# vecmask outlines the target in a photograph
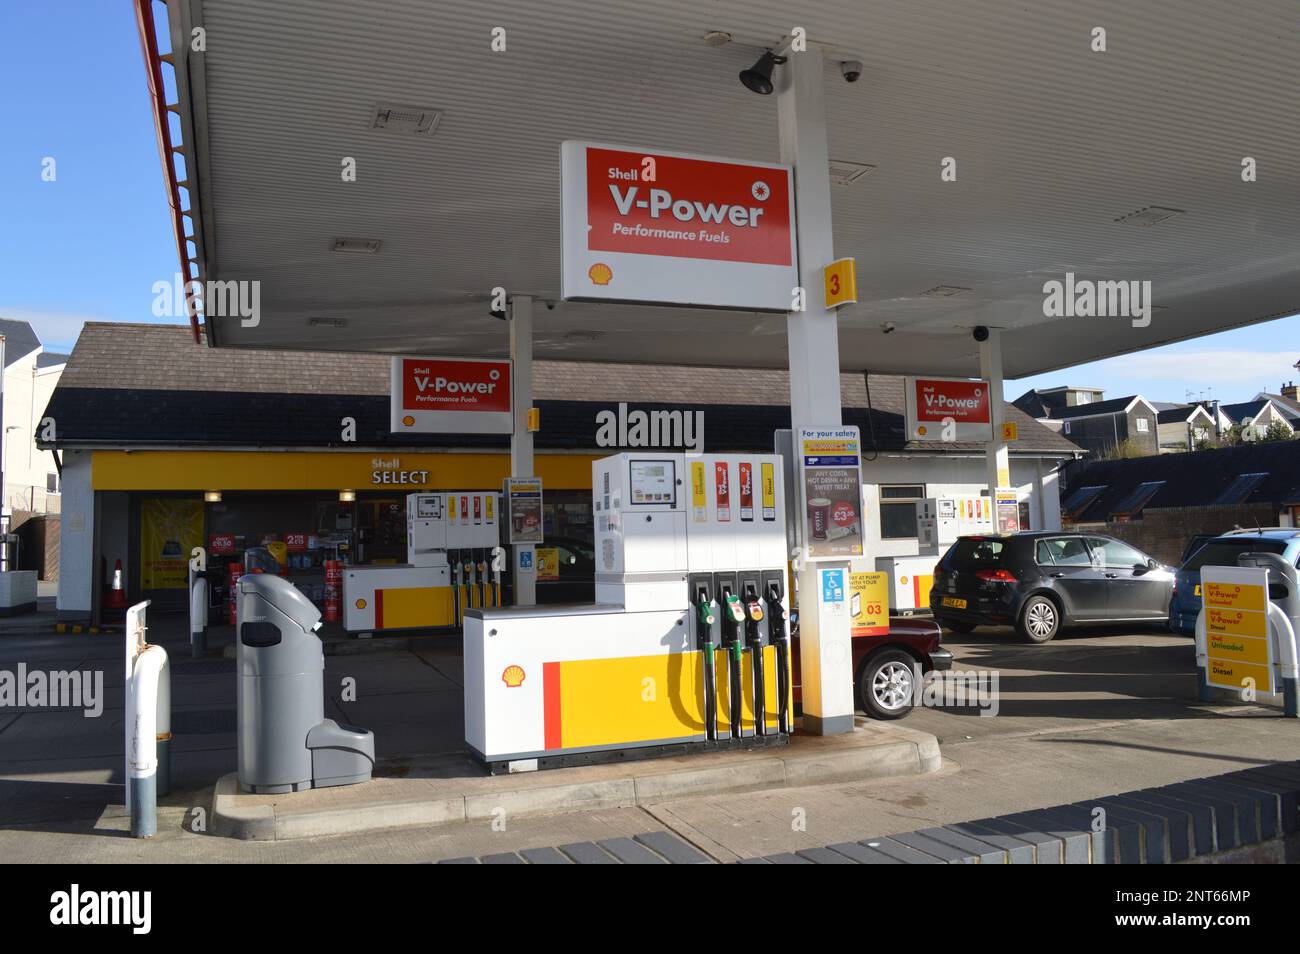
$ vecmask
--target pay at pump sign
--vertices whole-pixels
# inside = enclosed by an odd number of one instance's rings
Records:
[[[798,285],[791,166],[571,141],[562,144],[562,294],[565,299],[622,301],[789,312],[793,288]]]

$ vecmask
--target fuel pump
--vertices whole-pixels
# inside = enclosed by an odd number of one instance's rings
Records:
[[[715,645],[713,638],[713,629],[717,621],[716,604],[711,596],[708,582],[692,581],[693,601],[696,616],[697,632],[697,645],[702,655],[703,665],[705,734],[708,741],[717,740]]]
[[[457,626],[461,625],[462,613],[462,608],[460,604],[459,583],[459,564],[454,551],[448,550],[447,555],[449,567],[449,577],[453,609],[453,624]]]
[[[462,576],[464,587],[464,602],[466,607],[473,607],[474,577],[474,564],[472,551],[466,550],[461,552],[462,568]]]
[[[485,550],[477,551],[476,573],[479,589],[478,599],[480,608],[489,605],[488,595],[490,586],[487,573],[488,569]]]
[[[789,637],[785,611],[781,601],[782,595],[782,585],[779,578],[767,578],[765,582],[765,599],[769,619],[768,626],[769,640],[775,647],[777,667],[777,694],[778,731],[782,733],[790,733],[789,702],[790,693],[789,646]]]
[[[755,586],[751,583],[746,583],[744,596],[745,620],[745,642],[751,652],[754,700],[755,728],[755,735],[766,735],[765,690],[763,655],[763,635],[761,625],[765,614]]]
[[[742,736],[742,656],[743,651],[742,630],[746,620],[745,609],[739,597],[728,587],[722,590],[722,638],[728,654],[729,724],[732,739]]]

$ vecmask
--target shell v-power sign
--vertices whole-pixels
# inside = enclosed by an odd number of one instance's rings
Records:
[[[790,311],[793,287],[798,286],[792,174],[789,166],[570,141],[562,144],[563,298],[780,311]]]

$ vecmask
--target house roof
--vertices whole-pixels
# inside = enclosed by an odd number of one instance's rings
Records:
[[[1185,423],[1198,414],[1202,414],[1212,423],[1213,419],[1206,410],[1198,405],[1175,405],[1163,407],[1157,404],[1158,410],[1157,420],[1159,424],[1172,423]]]
[[[1063,505],[1084,488],[1105,488],[1075,513],[1065,515],[1078,522],[1101,521],[1118,514],[1135,499],[1143,485],[1161,484],[1141,504],[1146,508],[1205,506],[1220,503],[1247,503],[1270,501],[1280,504],[1300,501],[1300,440],[1245,444],[1231,447],[1127,459],[1091,461],[1082,465],[1069,474],[1069,487],[1062,495]]]
[[[331,446],[341,444],[339,419],[347,415],[357,419],[357,446],[506,446],[506,435],[393,435],[389,429],[390,356],[376,354],[215,349],[193,344],[189,326],[88,322],[84,327],[46,411],[58,421],[58,446],[226,445],[237,446]],[[534,362],[534,398],[543,419],[537,447],[591,448],[594,441],[594,413],[622,402],[636,406],[705,411],[707,450],[748,450],[771,447],[773,430],[790,426],[787,371],[554,361]],[[845,423],[860,426],[865,447],[883,451],[983,452],[983,443],[919,444],[905,440],[903,378],[871,374],[869,395],[863,375],[840,375]],[[1072,457],[1082,452],[1074,443],[1008,405],[1004,420],[1018,424],[1018,439],[1009,445],[1012,453]]]
[[[1225,415],[1235,423],[1240,423],[1247,418],[1254,419],[1271,403],[1268,399],[1258,399],[1249,401],[1230,404],[1221,404],[1220,408]]]
[[[1052,420],[1068,420],[1078,418],[1111,414],[1124,413],[1135,400],[1143,400],[1140,395],[1131,395],[1123,397],[1114,398],[1103,401],[1063,408],[1049,408],[1049,414]]]
[[[1266,392],[1256,395],[1256,399],[1268,399],[1276,406],[1283,416],[1293,421],[1300,420],[1300,403],[1283,395]]]
[[[41,343],[30,323],[21,320],[0,318],[0,335],[4,335],[5,343],[4,353],[5,359],[5,367],[9,367],[22,358],[41,347]]]
[[[47,352],[43,351],[36,359],[36,368],[41,369],[56,367],[66,364],[70,356],[68,354],[53,352]]]

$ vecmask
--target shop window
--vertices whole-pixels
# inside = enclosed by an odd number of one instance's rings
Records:
[[[880,485],[880,511],[881,539],[913,539],[917,537],[916,503],[925,498],[925,485]]]

